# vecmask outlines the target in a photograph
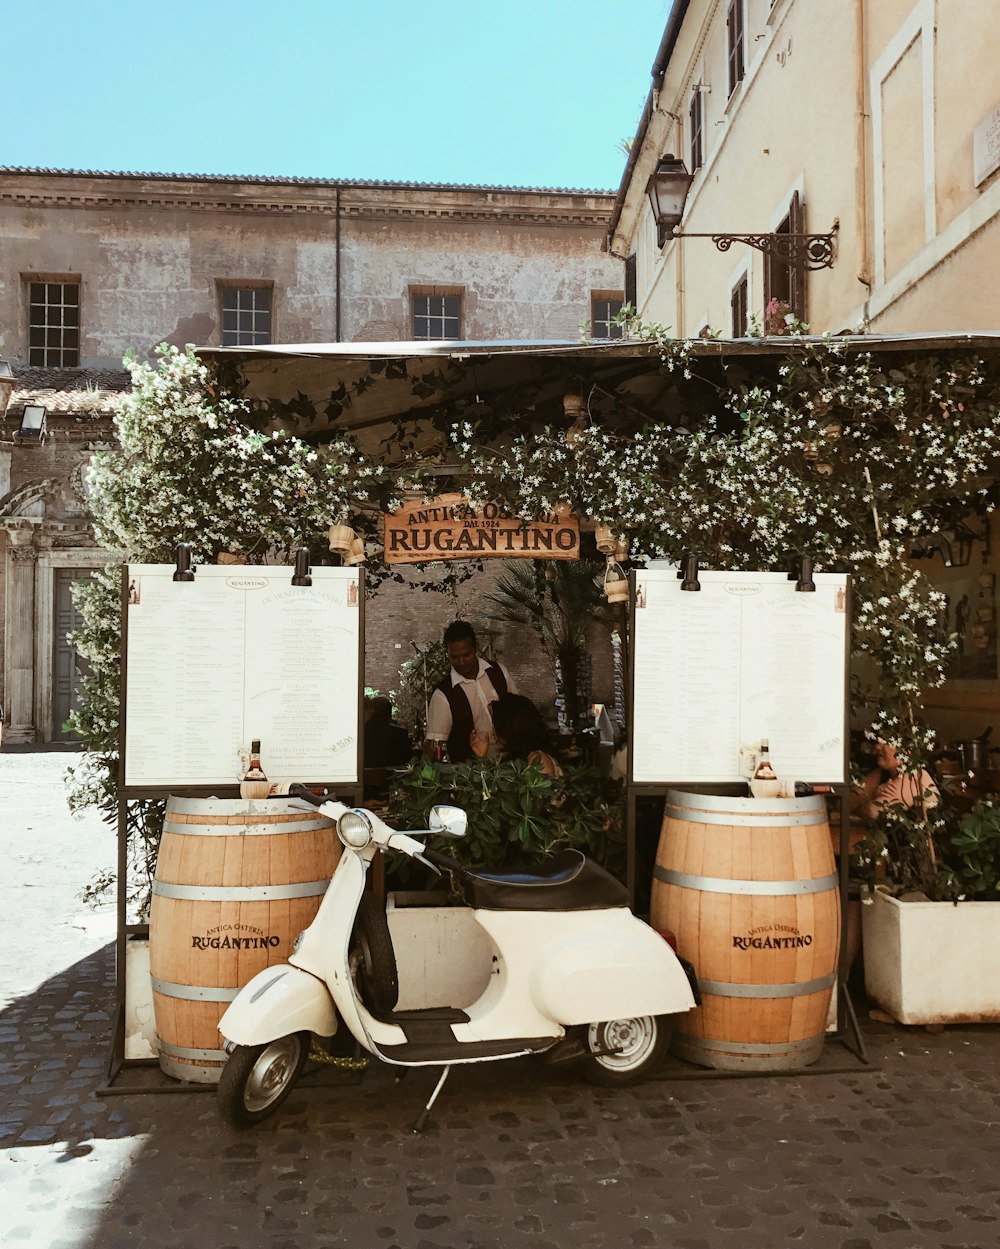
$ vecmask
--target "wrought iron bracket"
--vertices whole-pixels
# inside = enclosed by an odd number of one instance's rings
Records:
[[[836,256],[836,242],[839,229],[839,220],[835,220],[830,232],[817,234],[766,233],[762,234],[740,233],[698,233],[683,231],[674,231],[673,238],[711,238],[720,252],[727,252],[735,242],[744,243],[781,262],[790,265],[801,265],[807,270],[816,270],[832,267]]]

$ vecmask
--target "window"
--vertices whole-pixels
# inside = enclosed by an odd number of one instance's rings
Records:
[[[80,287],[78,281],[32,281],[28,283],[29,303],[28,333],[29,337],[28,364],[34,367],[77,367],[79,363],[79,331]]]
[[[690,151],[691,173],[696,172],[703,163],[703,101],[701,84],[695,87],[692,95],[689,109]]]
[[[620,339],[622,335],[622,325],[614,323],[623,306],[624,300],[623,292],[593,291],[591,297],[591,316],[592,335],[593,339]]]
[[[745,44],[743,0],[730,0],[727,19],[728,49],[729,89],[730,96],[743,79],[745,72]]]
[[[803,260],[791,260],[769,252],[764,255],[764,292],[765,320],[768,321],[767,307],[775,300],[775,308],[772,318],[780,322],[788,311],[801,321],[806,321],[806,272]],[[804,212],[800,194],[796,191],[792,197],[787,214],[773,232],[776,236],[804,234]],[[765,325],[766,332],[770,332],[769,326]]]
[[[731,296],[731,308],[732,338],[738,338],[747,337],[749,328],[748,315],[748,276],[744,274],[733,289]]]
[[[221,309],[221,346],[244,346],[272,343],[272,288],[268,285],[253,286],[222,286],[220,291]]]
[[[412,338],[425,340],[440,339],[461,340],[461,325],[462,295],[460,291],[432,288],[428,290],[411,290],[411,310]]]

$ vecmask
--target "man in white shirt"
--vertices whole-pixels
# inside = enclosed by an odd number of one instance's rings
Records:
[[[515,684],[506,669],[498,662],[482,660],[478,655],[476,633],[466,621],[454,621],[445,631],[443,640],[451,665],[450,673],[435,687],[429,702],[424,747],[425,756],[436,757],[441,743],[446,743],[449,761],[464,762],[473,757],[471,742],[472,733],[489,742],[488,757],[494,757],[497,751],[490,707],[502,694],[516,692]]]

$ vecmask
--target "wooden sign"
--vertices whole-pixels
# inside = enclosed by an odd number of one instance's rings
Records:
[[[527,521],[507,515],[493,502],[475,508],[461,494],[444,494],[425,503],[414,504],[384,517],[384,559],[387,564],[403,564],[442,560],[475,559],[486,557],[513,558],[578,559],[580,544],[579,520],[566,509],[558,509],[539,519]]]

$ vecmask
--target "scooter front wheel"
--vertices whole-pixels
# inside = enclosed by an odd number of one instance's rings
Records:
[[[244,1128],[253,1126],[270,1116],[288,1096],[305,1063],[309,1051],[310,1033],[298,1032],[258,1046],[237,1046],[232,1052],[223,1070],[217,1092],[217,1102],[223,1116],[233,1127]]]
[[[593,1023],[586,1026],[584,1041],[587,1052],[584,1062],[584,1074],[591,1083],[607,1087],[620,1087],[639,1082],[652,1073],[662,1060],[669,1041],[669,1026],[666,1018],[661,1016],[643,1016]]]

